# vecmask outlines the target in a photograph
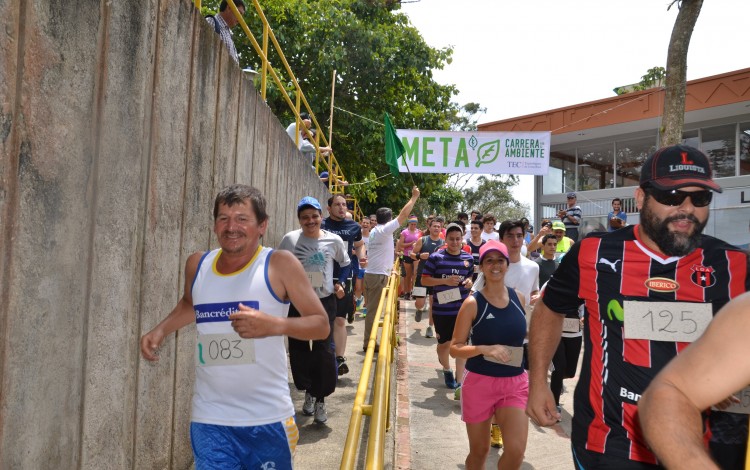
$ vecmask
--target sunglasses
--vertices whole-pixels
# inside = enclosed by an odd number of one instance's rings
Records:
[[[707,207],[712,201],[713,192],[709,190],[704,190],[692,192],[682,191],[678,189],[670,190],[661,190],[651,187],[645,190],[650,195],[658,202],[663,205],[672,206],[680,206],[688,196],[695,207]]]

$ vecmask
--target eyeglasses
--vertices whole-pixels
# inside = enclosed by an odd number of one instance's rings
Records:
[[[709,190],[704,190],[692,192],[683,191],[678,189],[670,190],[660,190],[649,186],[645,191],[661,204],[669,206],[679,206],[684,202],[686,198],[690,197],[692,204],[696,207],[707,207],[712,201],[713,192]]]

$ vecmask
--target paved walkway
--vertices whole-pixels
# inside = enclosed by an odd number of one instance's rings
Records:
[[[393,445],[386,450],[386,468],[423,470],[446,469],[464,469],[464,460],[468,451],[468,442],[464,424],[460,418],[460,403],[453,399],[453,391],[445,388],[441,370],[435,351],[436,340],[424,338],[424,332],[427,326],[427,317],[419,323],[414,321],[413,302],[401,302],[401,324],[398,329],[402,344],[398,349],[397,396],[395,425],[386,437]],[[350,373],[340,378],[336,392],[327,399],[328,421],[325,425],[314,424],[312,417],[303,416],[301,410],[304,394],[291,388],[300,430],[300,440],[297,449],[296,468],[303,470],[312,469],[317,470],[338,469],[348,428],[352,405],[364,357],[361,347],[364,319],[357,315],[354,323],[346,326],[349,333],[347,356]],[[539,428],[530,424],[527,448],[522,470],[573,468],[569,445],[570,421],[572,410],[572,392],[576,379],[565,381],[568,392],[562,396],[563,422],[551,428]],[[491,449],[486,468],[496,468],[500,449]],[[364,468],[363,459],[360,455],[358,468]],[[365,417],[365,432],[369,423]]]

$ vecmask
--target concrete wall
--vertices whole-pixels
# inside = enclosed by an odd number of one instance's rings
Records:
[[[0,339],[0,468],[149,468],[188,468],[192,462],[188,431],[193,373],[194,331],[191,326],[167,339],[157,365],[140,359],[138,339],[170,311],[183,291],[183,267],[188,254],[214,246],[211,230],[212,200],[220,188],[237,181],[260,187],[269,200],[271,223],[264,245],[275,246],[286,231],[296,228],[295,203],[304,194],[326,199],[325,189],[299,154],[284,129],[228,55],[222,43],[188,0],[109,1],[0,0],[0,204]]]

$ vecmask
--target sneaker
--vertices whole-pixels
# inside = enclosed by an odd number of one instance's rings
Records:
[[[366,317],[367,313],[367,308],[365,307],[361,309],[361,315],[363,318]]]
[[[346,374],[350,371],[346,363],[346,358],[341,356],[337,356],[336,359],[338,366],[338,375],[341,376]]]
[[[422,309],[416,309],[415,317],[415,321],[417,322],[421,322],[423,311]]]
[[[457,388],[454,391],[454,400],[460,401],[461,399],[461,384],[458,384]]]
[[[314,410],[314,422],[321,424],[325,423],[327,421],[327,417],[326,406],[324,402],[316,402]]]
[[[356,307],[355,305],[356,310],[361,310],[362,308],[364,299],[363,296],[360,296],[360,297],[356,299]]]
[[[309,392],[305,392],[305,399],[302,411],[304,415],[309,416],[313,415],[315,410],[316,400]]]
[[[503,443],[501,431],[497,424],[491,424],[491,446],[497,448],[503,447]]]
[[[560,415],[560,419],[559,417],[557,420],[558,423],[562,421],[562,407],[559,405],[556,406],[557,411]]]
[[[352,324],[354,320],[354,309],[353,309],[347,313],[347,320],[348,324]]]
[[[455,380],[454,375],[452,370],[443,370],[445,384],[447,388],[454,389],[456,389],[458,385],[456,381]]]
[[[432,325],[428,325],[427,330],[426,328],[425,338],[433,338],[434,336],[433,328]]]

